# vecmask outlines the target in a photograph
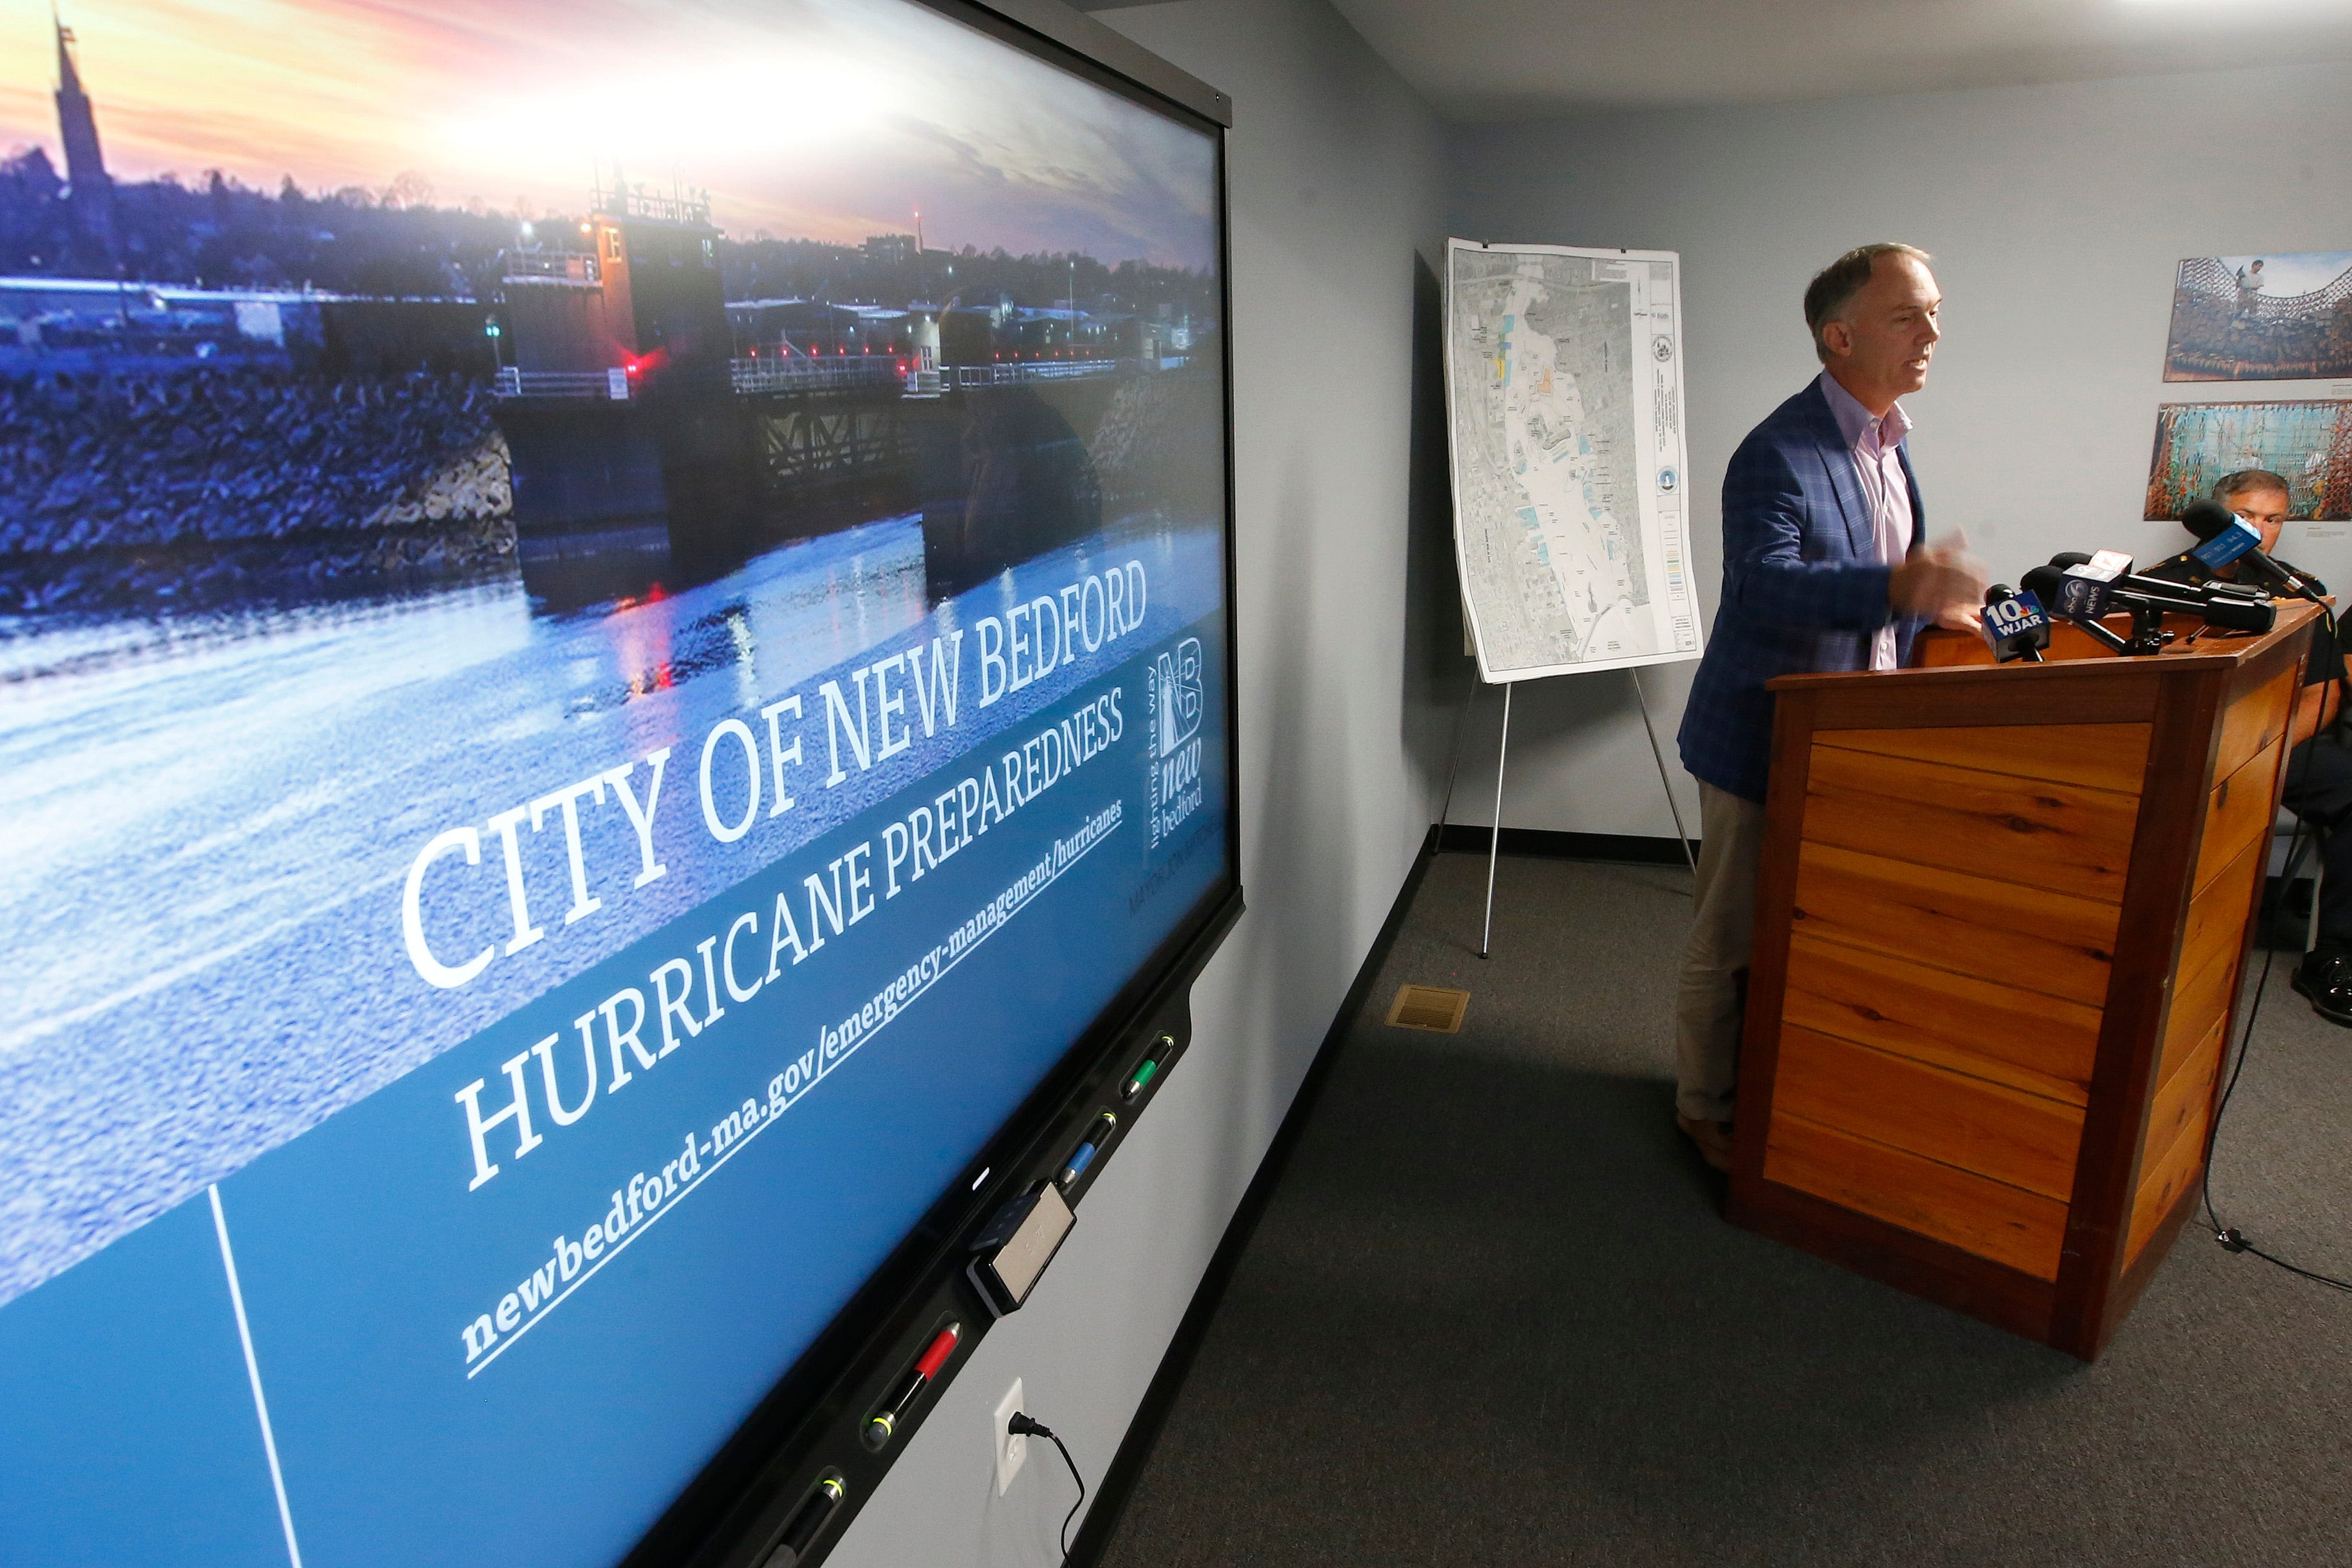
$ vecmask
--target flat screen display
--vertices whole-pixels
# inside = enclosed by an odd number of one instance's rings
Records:
[[[1231,890],[1221,151],[1213,131],[905,0],[284,1],[226,11],[149,0],[89,0],[16,20],[0,78],[0,1559],[27,1563],[608,1564],[624,1557],[1113,1005]]]

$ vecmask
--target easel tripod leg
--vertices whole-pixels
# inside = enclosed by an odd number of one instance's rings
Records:
[[[1499,844],[1505,768],[1507,758],[1513,684],[1507,682],[1500,741],[1498,745],[1497,773],[1486,902],[1485,926],[1479,956],[1483,960],[1490,956],[1494,888]]]

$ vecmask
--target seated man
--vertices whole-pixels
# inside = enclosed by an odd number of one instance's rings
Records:
[[[2322,634],[2314,643],[2292,729],[2293,748],[2286,762],[2283,802],[2315,833],[2322,873],[2317,941],[2297,967],[2292,983],[2323,1018],[2352,1028],[2352,754],[2340,727],[2347,664],[2337,642]],[[2252,469],[2229,474],[2213,486],[2212,498],[2260,530],[2263,553],[2273,553],[2291,507],[2286,479],[2270,471]],[[2305,571],[2301,573],[2322,593],[2326,590]]]

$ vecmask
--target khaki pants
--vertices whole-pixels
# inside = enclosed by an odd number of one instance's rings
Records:
[[[1697,864],[1694,923],[1685,946],[1677,994],[1678,1113],[1696,1121],[1732,1121],[1746,978],[1753,944],[1756,877],[1766,818],[1764,807],[1700,780],[1701,848]]]

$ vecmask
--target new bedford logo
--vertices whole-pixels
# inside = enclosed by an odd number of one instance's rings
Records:
[[[1187,637],[1171,651],[1160,653],[1156,661],[1158,707],[1158,754],[1168,757],[1200,730],[1205,706],[1202,681],[1202,646],[1198,638]]]

